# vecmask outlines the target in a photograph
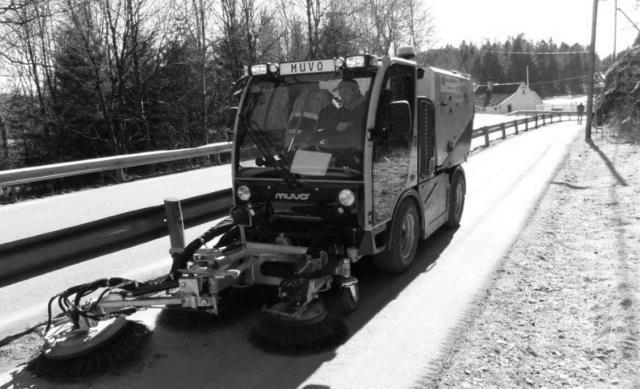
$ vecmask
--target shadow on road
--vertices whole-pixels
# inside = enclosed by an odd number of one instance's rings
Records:
[[[336,348],[321,353],[292,356],[271,354],[254,348],[248,341],[248,334],[259,318],[260,298],[239,303],[225,319],[213,321],[206,327],[186,324],[185,328],[177,330],[175,326],[157,325],[162,319],[163,315],[154,315],[149,326],[155,326],[154,333],[140,360],[119,371],[107,373],[94,377],[63,382],[51,382],[34,378],[31,374],[22,371],[14,372],[11,381],[0,387],[0,389],[21,388],[91,387],[98,388],[186,386],[192,388],[218,387],[225,388],[277,388],[282,389],[298,387],[324,363],[336,357]],[[359,331],[404,290],[416,277],[432,268],[455,234],[456,230],[441,230],[419,245],[415,262],[406,273],[395,276],[384,274],[375,270],[370,260],[365,258],[353,266],[353,274],[359,278],[361,300],[358,309],[344,319],[351,336]],[[335,301],[329,297],[329,309],[335,308]],[[329,388],[322,386],[314,385],[307,388]]]
[[[610,172],[620,185],[624,186],[628,186],[626,180],[620,175],[615,166],[605,153],[591,140],[588,140],[587,143],[591,149],[595,151],[605,163]]]

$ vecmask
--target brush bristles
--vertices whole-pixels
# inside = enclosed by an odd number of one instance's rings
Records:
[[[336,346],[342,343],[346,340],[348,334],[344,322],[329,314],[323,319],[313,323],[302,323],[293,327],[290,322],[286,323],[280,323],[272,317],[265,317],[252,331],[249,338],[252,344],[259,348],[269,352],[284,354],[300,354],[312,352],[321,352]]]
[[[37,358],[28,363],[26,369],[36,375],[47,379],[58,379],[80,377],[102,373],[106,370],[124,366],[128,362],[139,356],[143,346],[149,339],[151,332],[146,326],[138,322],[128,321],[124,329],[100,347],[87,353],[68,359],[52,359],[41,353]]]

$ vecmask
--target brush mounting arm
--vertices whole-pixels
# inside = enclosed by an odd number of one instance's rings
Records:
[[[102,300],[98,304],[98,308],[106,312],[110,312],[128,308],[145,308],[161,306],[177,305],[181,306],[189,302],[190,295],[166,297],[144,297],[124,298],[116,294],[112,294]]]

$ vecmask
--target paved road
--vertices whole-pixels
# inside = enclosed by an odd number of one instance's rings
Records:
[[[258,316],[253,310],[231,322],[203,332],[172,331],[158,326],[141,361],[123,374],[102,376],[96,380],[72,383],[63,386],[101,388],[186,386],[190,387],[257,388],[405,388],[415,386],[428,374],[431,364],[455,332],[455,328],[472,312],[475,299],[482,294],[496,266],[512,245],[561,162],[571,141],[576,138],[580,128],[573,122],[565,122],[520,135],[473,156],[465,166],[468,179],[468,195],[465,213],[458,231],[441,231],[420,245],[416,262],[407,273],[393,278],[376,272],[364,262],[359,269],[362,300],[359,309],[345,320],[352,336],[345,344],[327,353],[295,357],[273,355],[254,349],[247,341],[247,334]],[[46,275],[31,284],[16,285],[13,293],[24,291],[34,292],[50,283],[65,281],[71,284],[87,280],[87,274],[94,271],[101,276],[121,274],[138,267],[146,267],[137,273],[165,271],[168,259],[166,242],[159,240],[108,258],[109,264],[97,259]],[[0,376],[0,385],[45,388],[62,386],[34,379],[27,374],[17,371]],[[151,310],[137,314],[137,318],[154,328],[157,311]],[[0,296],[10,295],[9,291],[0,290]],[[38,306],[28,302],[23,306]],[[136,258],[138,264],[129,263]]]
[[[231,187],[231,178],[229,164],[187,172],[175,174],[93,189],[39,199],[25,201],[15,204],[0,206],[0,220],[10,221],[11,228],[4,229],[0,235],[0,244],[85,223],[125,212],[163,204],[163,200],[168,197],[187,198]]]

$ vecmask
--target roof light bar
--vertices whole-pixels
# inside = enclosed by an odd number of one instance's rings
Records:
[[[365,58],[364,56],[352,56],[346,58],[346,64],[347,68],[349,68],[364,67],[366,63]]]
[[[377,65],[377,57],[373,55],[360,55],[358,56],[351,56],[346,58],[346,67],[349,68],[372,67]]]
[[[251,75],[262,75],[267,74],[268,70],[268,66],[265,62],[265,64],[256,64],[251,66]]]

